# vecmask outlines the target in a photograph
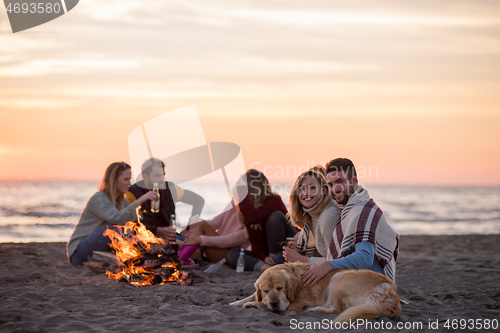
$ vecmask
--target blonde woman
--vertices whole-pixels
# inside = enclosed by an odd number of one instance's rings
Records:
[[[283,251],[283,255],[288,262],[307,262],[311,264],[317,264],[330,259],[331,255],[329,250],[329,246],[335,226],[339,218],[341,211],[337,203],[333,201],[329,195],[328,187],[326,179],[323,173],[316,171],[314,168],[301,174],[295,182],[290,195],[290,201],[291,209],[289,215],[293,225],[302,229],[296,238],[296,242],[291,242],[288,247],[284,247]]]
[[[123,225],[128,221],[136,221],[136,208],[148,200],[156,200],[157,194],[151,191],[143,195],[129,206],[124,196],[130,186],[131,172],[131,167],[124,162],[115,162],[108,166],[104,176],[98,187],[99,191],[94,194],[89,200],[81,215],[70,239],[67,245],[67,255],[71,263],[75,265],[81,265],[92,257],[93,251],[109,251],[109,237],[102,235],[107,228],[113,229],[113,225]]]

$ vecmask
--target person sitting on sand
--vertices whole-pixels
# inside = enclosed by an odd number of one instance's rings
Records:
[[[142,173],[143,179],[130,187],[126,194],[126,198],[129,204],[134,202],[136,198],[141,196],[153,189],[154,183],[158,183],[160,196],[160,209],[159,213],[152,213],[150,201],[143,203],[142,208],[143,217],[141,221],[146,227],[149,230],[154,234],[167,240],[172,240],[176,238],[176,234],[170,225],[171,216],[175,214],[175,202],[179,201],[193,206],[191,216],[200,215],[204,204],[204,199],[200,195],[188,190],[184,190],[170,182],[165,181],[165,163],[157,158],[152,158],[145,161],[142,166]]]
[[[229,250],[233,248],[246,248],[250,248],[250,244],[247,230],[245,226],[238,218],[238,208],[234,206],[232,200],[224,209],[224,211],[210,220],[203,220],[194,224],[190,224],[188,233],[185,236],[184,245],[201,245],[204,253],[206,257],[210,262],[215,263],[226,257]]]
[[[330,271],[342,268],[361,269],[369,269],[383,274],[394,281],[396,270],[396,262],[399,249],[399,235],[388,223],[381,209],[377,206],[364,187],[358,183],[356,171],[352,161],[345,158],[339,158],[329,161],[326,166],[327,180],[330,187],[330,195],[341,205],[345,205],[342,211],[340,220],[336,225],[329,245],[329,249],[333,259],[310,267],[307,272],[302,275],[304,286],[313,286]]]
[[[81,265],[92,257],[93,251],[110,251],[109,243],[110,239],[102,234],[107,228],[117,230],[112,225],[123,225],[129,221],[136,221],[136,210],[138,206],[150,201],[157,199],[157,194],[151,191],[145,193],[129,206],[124,196],[130,186],[131,172],[131,167],[124,162],[116,162],[109,165],[98,187],[99,191],[92,196],[87,203],[82,213],[70,239],[67,245],[67,255],[71,263],[75,265]]]
[[[263,173],[255,169],[251,169],[246,172],[247,191],[242,191],[238,187],[237,190],[239,197],[242,192],[246,195],[243,200],[239,200],[238,206],[240,215],[246,226],[253,251],[245,251],[245,270],[250,271],[262,271],[276,264],[276,260],[281,250],[279,244],[287,239],[287,237],[293,237],[297,232],[288,220],[286,216],[287,210],[280,196],[272,192],[271,187],[267,178]],[[234,267],[236,267],[239,256],[239,249],[233,249],[228,252],[227,257],[228,263]]]
[[[289,214],[290,219],[293,225],[302,229],[298,234],[296,242],[289,242],[288,246],[283,248],[283,255],[287,262],[307,262],[311,264],[317,264],[332,259],[329,250],[330,241],[336,224],[340,216],[340,209],[337,203],[333,201],[329,194],[328,185],[324,175],[320,170],[314,168],[301,174],[295,182],[290,195],[290,202],[291,208]]]

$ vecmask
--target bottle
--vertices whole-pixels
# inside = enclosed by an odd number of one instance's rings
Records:
[[[176,231],[176,218],[175,214],[171,214],[170,219],[170,226],[174,231],[175,233]]]
[[[244,250],[245,249],[241,248],[239,258],[237,262],[236,272],[238,273],[242,273],[244,270],[245,265],[244,254]]]
[[[207,273],[213,273],[215,272],[221,267],[225,264],[226,260],[224,257],[223,259],[218,262],[219,263],[214,264],[207,268],[204,272]]]
[[[158,199],[153,201],[151,201],[151,212],[154,213],[158,213],[160,208],[160,196],[158,183],[154,183],[153,190],[158,196]]]

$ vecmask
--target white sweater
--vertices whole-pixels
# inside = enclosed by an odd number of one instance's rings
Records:
[[[334,204],[321,212],[319,215],[311,216],[312,219],[310,231],[314,235],[316,248],[321,257],[310,257],[308,261],[311,264],[317,264],[332,259],[329,247],[333,232],[341,213],[340,208],[335,204]]]

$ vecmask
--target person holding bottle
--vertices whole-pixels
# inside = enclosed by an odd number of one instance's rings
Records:
[[[75,265],[81,265],[92,257],[93,251],[110,251],[109,243],[110,241],[109,237],[102,235],[107,228],[117,230],[112,225],[123,225],[129,221],[136,221],[137,217],[136,212],[137,207],[157,198],[157,195],[151,191],[147,191],[140,196],[136,201],[129,205],[124,196],[130,186],[131,172],[130,166],[124,162],[116,162],[109,165],[98,187],[99,191],[92,196],[87,203],[75,227],[72,235],[67,245],[67,255],[71,263]]]
[[[188,190],[184,190],[170,182],[165,181],[165,166],[164,162],[156,158],[152,158],[145,161],[142,166],[142,175],[143,179],[130,187],[126,195],[126,198],[129,204],[135,201],[139,197],[153,188],[156,182],[159,188],[159,212],[152,212],[151,202],[146,202],[141,205],[143,217],[141,221],[146,227],[150,231],[157,236],[170,241],[176,240],[176,232],[171,225],[171,215],[175,213],[175,202],[180,201],[192,205],[192,216],[201,214],[202,209],[204,205],[204,199],[196,193]]]

